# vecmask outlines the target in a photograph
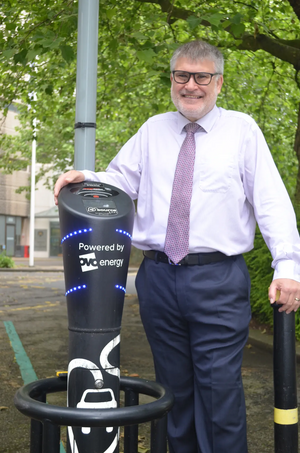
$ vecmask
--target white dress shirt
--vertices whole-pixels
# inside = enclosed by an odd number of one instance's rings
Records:
[[[253,247],[255,228],[257,222],[273,258],[272,266],[275,270],[274,278],[290,278],[300,281],[300,242],[293,207],[262,133],[255,121],[249,116],[240,112],[230,111],[215,106],[206,116],[196,122],[202,127],[195,135],[196,145],[196,152],[190,220],[190,253],[220,251],[227,255],[235,255],[250,251]],[[190,121],[177,112],[169,112],[150,118],[124,146],[109,165],[106,172],[95,173],[87,170],[83,172],[86,180],[101,181],[123,189],[133,200],[137,199],[137,212],[135,218],[133,237],[133,245],[144,250],[164,250],[164,246],[174,174],[180,148],[185,137],[184,126]]]

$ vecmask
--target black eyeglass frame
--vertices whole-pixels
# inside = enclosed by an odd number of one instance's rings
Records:
[[[192,72],[177,70],[173,70],[172,73],[174,81],[179,84],[185,84],[189,82],[191,76],[193,76],[194,80],[197,85],[203,86],[207,86],[211,83],[212,79],[213,76],[217,75],[221,75],[223,73],[214,73],[202,72],[198,72],[192,73]],[[196,77],[194,77],[198,74],[202,74],[209,75],[210,77],[210,81],[207,83],[199,83],[196,81]],[[189,75],[188,80],[184,82],[178,82],[176,79],[176,74],[174,73],[184,73]]]

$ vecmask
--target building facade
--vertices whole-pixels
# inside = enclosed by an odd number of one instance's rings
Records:
[[[18,193],[15,191],[22,186],[30,186],[31,170],[29,166],[23,170],[15,172],[11,174],[4,174],[0,169],[0,253],[4,252],[9,256],[15,257],[20,256],[29,256],[30,240],[30,202],[26,196],[26,192]],[[36,186],[35,199],[34,258],[43,258],[61,255],[59,223],[58,212],[54,204],[53,193],[43,185],[43,181],[39,181]],[[9,109],[7,117],[1,120],[0,132],[13,135],[17,133],[15,128],[18,124],[18,112],[14,104]],[[36,164],[36,170],[40,168],[40,164]]]

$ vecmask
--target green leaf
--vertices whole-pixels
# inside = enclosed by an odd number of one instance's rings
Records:
[[[54,41],[52,40],[54,39],[49,38],[51,39],[45,39],[41,40],[39,44],[42,45],[42,46],[48,48],[46,47],[50,47],[52,46]]]
[[[211,15],[206,15],[202,17],[202,19],[207,20],[209,23],[218,27],[220,24],[220,23],[224,17],[224,15],[220,13],[215,13]]]
[[[201,22],[203,20],[195,16],[189,16],[187,20],[187,22],[191,30],[194,30]]]
[[[232,18],[231,17],[231,22],[237,25],[241,23],[243,16],[243,15],[239,13],[237,14]]]
[[[38,47],[39,48],[29,49],[27,55],[27,60],[31,62],[35,59],[35,58],[41,51],[42,50]]]
[[[61,45],[60,48],[62,56],[65,61],[69,63],[75,59],[75,55],[72,47],[67,45]]]
[[[105,13],[108,19],[111,20],[116,14],[116,9],[108,9],[110,10],[106,10]]]
[[[109,44],[109,47],[113,52],[117,50],[118,46],[119,43],[118,43],[117,39],[112,39]]]
[[[152,69],[152,70],[147,71],[147,77],[152,77],[157,76],[161,73],[158,71],[156,71]]]
[[[170,74],[168,77],[164,76],[160,76],[160,82],[162,85],[167,87],[170,88]]]
[[[149,63],[152,63],[153,59],[156,57],[156,53],[151,49],[149,49],[145,50],[139,51],[136,53],[139,60],[142,61]]]
[[[232,24],[230,28],[233,33],[235,37],[239,37],[245,32],[245,28],[244,24]]]
[[[6,30],[10,31],[14,31],[16,28],[16,24],[14,23],[6,23],[5,28],[6,26]]]
[[[14,55],[14,60],[15,64],[20,63],[23,65],[25,65],[27,62],[27,49],[23,49],[22,51]]]
[[[52,95],[53,91],[53,85],[48,85],[45,89],[45,93],[48,95]]]
[[[63,38],[56,38],[56,39],[51,42],[53,43],[49,46],[51,49],[58,48],[59,48],[62,42],[64,42]]]
[[[33,41],[44,39],[44,37],[45,37],[43,32],[39,31],[37,31],[31,38],[32,42]]]
[[[136,38],[138,40],[147,40],[148,38],[148,37],[139,32],[136,32],[131,35]]]
[[[9,59],[10,58],[16,53],[16,50],[11,48],[9,49],[8,49],[4,51],[3,50],[3,55],[7,58]]]

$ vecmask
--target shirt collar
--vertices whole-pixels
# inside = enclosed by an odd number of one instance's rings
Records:
[[[219,116],[220,115],[219,108],[215,105],[211,111],[207,113],[204,117],[196,121],[196,123],[200,125],[205,132],[209,132],[212,128],[216,120]],[[178,121],[177,123],[178,127],[178,131],[180,134],[187,123],[191,122],[179,112],[178,113]]]

